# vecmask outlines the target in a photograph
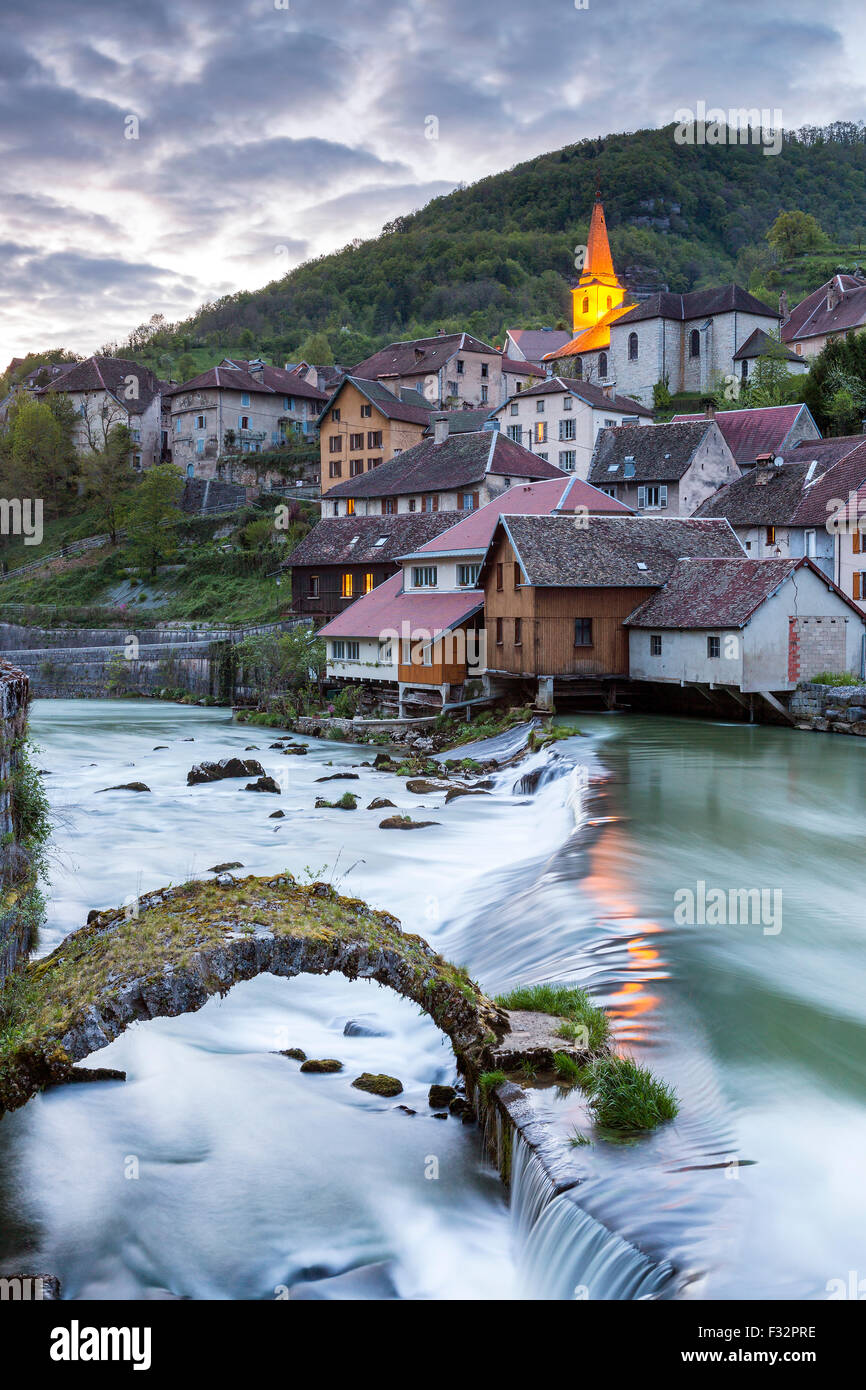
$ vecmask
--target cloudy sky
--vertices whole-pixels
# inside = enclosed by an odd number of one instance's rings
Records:
[[[384,222],[455,186],[586,136],[668,123],[676,109],[697,104],[779,108],[785,126],[865,117],[866,41],[862,0],[840,0],[832,7],[799,0],[594,0],[580,10],[573,0],[138,0],[0,0],[0,372],[13,354],[60,344],[84,353],[120,337],[155,312],[175,320],[223,293],[263,284],[309,257],[377,232]]]

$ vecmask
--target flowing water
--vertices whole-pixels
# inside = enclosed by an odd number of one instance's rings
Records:
[[[825,1297],[828,1283],[862,1267],[866,1219],[860,1177],[866,1106],[863,870],[866,752],[860,741],[776,729],[646,717],[586,716],[572,722],[584,733],[499,774],[488,798],[412,797],[399,780],[362,768],[358,783],[315,781],[371,757],[370,750],[312,740],[303,759],[268,750],[271,732],[232,725],[226,712],[134,701],[37,702],[31,720],[57,823],[48,915],[39,950],[49,950],[94,907],[112,905],[235,859],[256,874],[283,869],[324,879],[391,912],[472,973],[489,993],[532,980],[577,979],[613,1011],[618,1041],[678,1089],[680,1116],[655,1134],[620,1144],[594,1133],[579,1094],[539,1087],[533,1101],[565,1139],[576,1127],[591,1141],[576,1151],[585,1181],[557,1197],[526,1147],[515,1146],[511,1210],[472,1128],[434,1118],[425,1098],[430,1082],[453,1080],[453,1053],[429,1019],[373,982],[260,976],[187,1017],[137,1024],[93,1061],[127,1070],[127,1083],[57,1088],[0,1123],[0,1269],[47,1269],[61,1276],[66,1297],[273,1298],[291,1287],[292,1296],[442,1298]],[[239,753],[247,746],[283,784],[282,798],[244,793],[237,781],[186,787],[192,762]],[[378,831],[379,812],[312,809],[316,793],[334,799],[348,787],[365,804],[380,795],[441,824],[409,835]],[[753,921],[717,922],[700,908],[700,885],[765,892]],[[362,1069],[400,1076],[411,1115],[349,1086]],[[309,1077],[276,1051],[291,1046],[344,1061],[342,1074]],[[142,779],[151,795],[100,789]],[[698,905],[690,921],[678,907],[688,889]]]

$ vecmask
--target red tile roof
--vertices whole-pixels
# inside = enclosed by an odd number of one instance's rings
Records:
[[[382,377],[412,375],[436,372],[458,352],[474,352],[500,356],[496,349],[465,332],[461,332],[392,343],[355,366],[351,375],[372,379]]]
[[[790,405],[716,412],[714,417],[737,463],[742,466],[753,464],[760,453],[781,454],[789,436],[803,411],[815,432],[815,439],[819,438],[820,434],[806,406],[800,403]],[[699,414],[675,414],[672,423],[696,422],[707,418]]]
[[[625,627],[694,630],[744,627],[759,607],[766,601],[800,568],[809,567],[833,591],[862,617],[861,613],[810,559],[771,558],[765,559],[709,558],[680,558],[662,588],[638,607],[624,622]]]
[[[483,607],[484,594],[479,590],[423,593],[404,593],[402,588],[403,576],[398,573],[351,605],[342,613],[319,630],[318,635],[328,638],[341,637],[359,638],[379,637],[388,630],[401,631],[403,622],[409,622],[412,632],[422,629],[435,636],[454,627]]]
[[[797,305],[782,325],[781,334],[784,343],[832,333],[837,333],[862,326],[866,320],[866,281],[862,277],[840,274],[835,276]],[[834,283],[841,299],[832,310],[827,308],[828,288]]]

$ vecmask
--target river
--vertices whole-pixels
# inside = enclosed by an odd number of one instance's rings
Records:
[[[137,1025],[93,1060],[128,1071],[127,1083],[60,1088],[41,1095],[0,1123],[0,1266],[57,1272],[67,1298],[303,1298],[818,1298],[862,1266],[866,1220],[860,1177],[866,1106],[863,870],[866,752],[860,741],[779,729],[626,715],[590,715],[570,720],[576,736],[498,776],[492,796],[455,800],[408,794],[399,780],[363,768],[358,783],[315,781],[371,757],[369,749],[312,740],[302,759],[267,749],[277,734],[232,724],[226,711],[135,701],[45,701],[34,704],[31,723],[56,821],[48,916],[38,949],[48,951],[89,912],[236,859],[248,872],[320,877],[397,915],[494,993],[518,982],[576,978],[613,1011],[618,1041],[678,1088],[682,1108],[675,1123],[631,1143],[607,1143],[588,1127],[579,1094],[540,1089],[535,1101],[568,1134],[576,1124],[593,1140],[579,1151],[586,1181],[553,1201],[526,1151],[516,1153],[512,1208],[471,1127],[434,1118],[425,1098],[430,1083],[454,1078],[451,1048],[415,1006],[368,981],[258,977],[192,1015]],[[186,787],[192,762],[235,754],[248,746],[283,786],[282,797],[244,793],[237,782]],[[379,831],[380,812],[312,809],[316,793],[336,798],[348,785],[362,800],[388,795],[403,809],[434,808],[438,827],[404,835]],[[763,916],[748,922],[683,921],[677,903],[711,888],[765,890]],[[348,1084],[362,1069],[400,1076],[411,1115]],[[345,1062],[339,1075],[307,1076],[276,1050],[292,1046]],[[539,767],[543,778],[532,796],[519,791],[519,775]],[[100,790],[131,779],[147,782],[152,794]]]

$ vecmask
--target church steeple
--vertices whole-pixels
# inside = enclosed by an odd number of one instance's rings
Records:
[[[586,252],[578,286],[572,291],[574,333],[579,333],[595,325],[608,312],[621,304],[625,296],[625,288],[619,281],[613,266],[600,188],[597,184],[595,201],[592,212]]]

